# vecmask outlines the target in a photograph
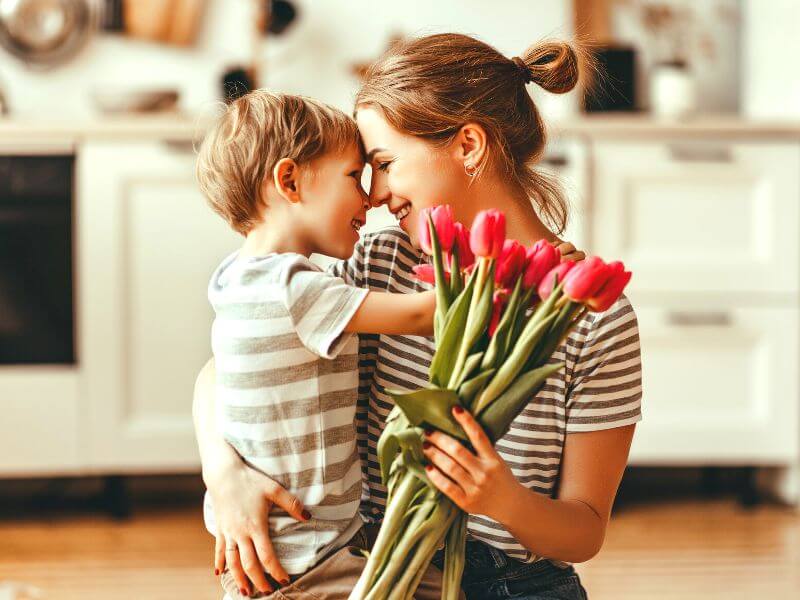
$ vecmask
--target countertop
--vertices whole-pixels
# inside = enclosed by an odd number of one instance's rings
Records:
[[[157,140],[178,143],[185,143],[200,139],[209,122],[206,118],[181,112],[150,116],[88,117],[73,118],[17,116],[0,117],[0,147],[21,144],[34,144],[59,143],[76,144],[85,139],[129,140]],[[751,120],[736,116],[701,116],[680,120],[664,120],[642,115],[615,115],[581,116],[551,121],[548,125],[550,134],[559,137],[578,136],[590,138],[675,137],[759,137],[800,139],[800,120]]]

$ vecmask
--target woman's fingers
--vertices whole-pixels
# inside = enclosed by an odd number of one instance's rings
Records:
[[[463,509],[466,503],[466,495],[463,489],[446,476],[438,469],[434,466],[430,464],[425,467],[427,476],[434,485],[438,489],[452,500],[457,505]]]
[[[301,501],[279,484],[273,480],[269,479],[265,485],[265,496],[274,504],[280,507],[284,510],[291,516],[299,521],[306,521],[310,519],[311,515],[305,508]]]
[[[483,429],[480,425],[470,413],[459,406],[455,406],[452,412],[455,419],[460,424],[479,456],[493,455],[495,452],[494,447]]]
[[[227,540],[225,551],[226,562],[230,573],[233,577],[236,584],[240,591],[241,595],[245,596],[249,596],[251,592],[251,584],[242,566],[237,545]]]
[[[253,541],[255,549],[263,567],[271,576],[283,586],[290,582],[289,576],[279,561],[271,540],[268,536],[259,533],[253,537]]]
[[[474,485],[473,481],[469,473],[448,455],[441,451],[434,445],[429,442],[423,442],[423,452],[433,465],[435,465],[441,472],[445,474],[459,486],[466,490]]]
[[[272,586],[267,579],[264,568],[259,559],[252,542],[249,538],[239,542],[238,546],[241,568],[249,579],[258,590],[268,593],[274,591]]]
[[[216,537],[214,559],[214,563],[215,575],[219,575],[225,568],[225,544],[226,544],[224,535],[218,534]]]

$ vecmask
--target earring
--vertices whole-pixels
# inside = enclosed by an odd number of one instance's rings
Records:
[[[475,165],[471,164],[466,164],[465,166],[465,170],[466,174],[470,177],[473,177],[476,173],[476,169]]]

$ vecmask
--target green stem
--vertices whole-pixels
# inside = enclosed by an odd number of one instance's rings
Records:
[[[391,549],[405,518],[409,503],[417,492],[419,486],[424,484],[411,474],[407,472],[403,477],[402,481],[398,484],[391,502],[387,504],[387,509],[376,540],[364,570],[368,590],[371,587],[373,580],[379,571],[391,557]]]

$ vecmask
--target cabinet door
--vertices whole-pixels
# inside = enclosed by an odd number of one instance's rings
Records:
[[[589,254],[593,254],[590,237],[590,206],[588,202],[588,150],[587,143],[581,140],[572,138],[556,138],[551,140],[545,155],[535,169],[555,177],[564,194],[568,207],[568,217],[566,230],[559,235],[561,239],[572,242],[575,246]]]
[[[193,382],[199,370],[211,354],[209,337],[213,312],[207,300],[207,284],[213,270],[225,256],[236,249],[241,241],[205,203],[194,179],[195,156],[190,145],[159,143],[111,143],[91,142],[84,145],[79,156],[79,295],[82,353],[86,377],[87,418],[90,433],[86,461],[96,469],[157,471],[195,468],[198,464],[191,415]]]
[[[795,308],[719,308],[684,304],[680,307],[638,308],[643,364],[643,420],[637,427],[631,452],[631,464],[764,464],[796,461],[798,454],[799,425],[797,367],[798,360],[797,313]]]
[[[798,289],[798,235],[800,192],[800,145],[793,143],[690,142],[678,140],[657,143],[629,142],[598,142],[595,147],[595,204],[593,214],[594,250],[601,255],[623,260],[635,272],[631,289],[653,291],[755,291],[796,293]]]

